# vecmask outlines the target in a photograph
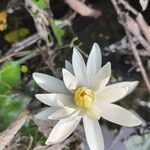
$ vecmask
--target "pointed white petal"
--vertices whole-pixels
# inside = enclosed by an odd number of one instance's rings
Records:
[[[77,88],[79,84],[76,77],[70,73],[70,72],[65,69],[62,70],[63,76],[63,80],[67,88],[73,93],[76,88]]]
[[[90,119],[89,119],[86,117],[84,117],[83,120],[84,126],[86,137],[90,150],[104,150],[104,142],[102,132],[100,126],[98,122],[98,120],[94,120],[94,121]]]
[[[84,60],[82,56],[75,47],[73,51],[72,62],[73,68],[75,76],[78,80],[81,86],[85,86],[86,84],[86,68]]]
[[[48,119],[57,120],[59,120],[67,118],[74,114],[76,111],[77,110],[68,107],[65,107],[61,108],[56,111],[49,116]]]
[[[96,75],[92,82],[91,86],[91,90],[92,89],[95,91],[100,91],[105,87],[109,80],[111,75],[111,63],[109,62],[107,63],[106,64],[106,65],[102,67]]]
[[[71,73],[74,74],[73,68],[71,63],[70,62],[66,60],[65,62],[65,66],[66,70],[67,70]]]
[[[130,81],[132,82],[128,81],[123,82],[117,83],[107,86],[107,88],[120,88],[118,87],[123,88],[128,88],[128,91],[126,95],[130,94],[137,86],[139,83],[138,81]]]
[[[121,99],[126,96],[126,95],[128,91],[128,87],[122,88],[121,87],[117,88],[118,87],[114,88],[109,88],[109,86],[107,86],[100,92],[96,92],[95,95],[96,98],[95,103],[97,105],[101,105],[101,103],[106,102],[115,102]]]
[[[67,138],[75,129],[79,123],[81,118],[77,117],[79,118],[74,118],[67,120],[69,119],[63,119],[58,122],[52,130],[45,144],[48,145],[55,144],[61,142]]]
[[[63,82],[63,81],[60,80],[48,75],[41,73],[33,73],[33,78],[39,86],[48,92],[61,93],[66,94],[70,94],[69,90],[68,90]]]
[[[99,70],[101,68],[102,58],[100,49],[97,43],[94,43],[88,59],[87,64],[87,76],[88,86],[92,85],[91,84],[91,82],[94,78],[96,74]]]
[[[64,106],[73,107],[75,106],[73,99],[73,97],[71,96],[66,95],[62,94],[57,94],[53,93],[51,94],[36,94],[35,97],[43,103],[47,105],[56,107],[60,107],[59,103],[57,102],[61,102]]]
[[[44,108],[34,116],[36,118],[42,120],[48,120],[48,117],[56,111],[59,109],[55,107],[47,107],[45,108]]]
[[[101,104],[101,106],[99,106],[99,108],[101,111],[101,116],[105,119],[114,123],[124,126],[131,127],[140,125],[142,122],[141,120],[132,113],[129,111],[117,105],[109,103],[107,103],[103,104],[105,103]]]

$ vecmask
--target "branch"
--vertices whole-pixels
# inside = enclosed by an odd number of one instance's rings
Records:
[[[135,15],[136,15],[136,21],[134,21],[134,25],[136,23],[139,27],[138,31],[140,28],[141,30],[143,33],[143,34],[149,43],[150,43],[150,28],[146,22],[145,21],[141,13],[140,13],[131,6],[127,1],[123,0],[119,0],[119,1],[127,10],[131,12]],[[143,36],[139,35],[141,36],[139,39],[140,41],[141,37]],[[143,40],[144,39],[141,40],[142,42]],[[148,46],[146,46],[148,48],[149,50]],[[144,42],[145,44],[145,39]],[[146,44],[147,45],[147,41]]]
[[[148,42],[150,43],[150,26],[148,26],[148,25],[145,21],[141,13],[140,12],[136,18],[136,20],[144,35]]]
[[[126,33],[128,37],[131,49],[137,62],[139,67],[144,80],[146,85],[147,85],[149,91],[150,93],[150,83],[147,75],[144,67],[141,59],[135,46],[132,40],[132,37],[130,33],[128,33],[130,32],[125,29],[126,31]]]
[[[97,18],[101,16],[101,11],[99,11],[89,7],[83,3],[78,0],[65,0],[65,4],[66,3],[74,10],[81,15],[84,16]]]
[[[11,125],[4,131],[0,134],[0,150],[4,149],[11,141],[14,137],[18,131],[19,131],[26,121],[28,119],[29,115],[29,111],[25,110],[25,111],[21,113]]]
[[[117,0],[111,0],[112,3],[117,13],[120,18],[119,19],[120,25],[121,23],[124,28],[128,37],[130,45],[130,47],[134,56],[136,61],[137,61],[139,67],[144,81],[150,93],[150,82],[148,78],[148,75],[147,75],[141,59],[134,43],[133,44],[133,40],[132,37],[130,33],[131,33],[137,37],[137,36],[140,37],[140,32],[138,24],[133,19],[120,9],[116,1]],[[146,49],[150,51],[150,46],[147,41],[147,45]],[[141,43],[141,45],[143,41],[139,40]],[[143,39],[146,41],[144,38]],[[125,0],[121,0],[123,1]]]

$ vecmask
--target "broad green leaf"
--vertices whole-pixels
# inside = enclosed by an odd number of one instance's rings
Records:
[[[31,98],[23,95],[18,95],[18,94],[16,95],[12,93],[7,93],[7,95],[0,94],[0,132],[4,130],[11,122],[26,106],[26,105],[30,102]]]
[[[64,30],[59,27],[57,23],[57,20],[54,20],[50,19],[50,24],[54,33],[58,43],[60,46],[62,43],[62,38],[63,38],[65,34]]]
[[[29,36],[29,29],[27,28],[21,28],[19,29],[18,29],[6,34],[4,37],[5,40],[10,43],[14,43],[20,41],[26,37],[28,34]]]
[[[1,70],[0,71],[0,94],[6,93],[5,92],[13,87],[17,86],[20,82],[21,81],[21,77],[20,64],[16,62],[10,62],[2,66]]]
[[[45,9],[49,7],[49,4],[45,1],[47,0],[32,0],[32,2],[40,8],[43,9]]]

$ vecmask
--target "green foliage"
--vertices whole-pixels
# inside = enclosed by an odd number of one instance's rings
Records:
[[[64,30],[59,27],[58,25],[58,21],[56,20],[55,20],[50,19],[50,24],[54,33],[56,38],[59,45],[62,45],[62,38],[63,38],[65,34]]]
[[[5,93],[10,89],[13,87],[17,86],[20,82],[21,81],[21,77],[20,64],[17,62],[10,62],[5,64],[4,64],[1,69],[0,72],[0,94],[4,94]]]
[[[37,143],[43,145],[45,144],[46,138],[42,133],[38,131],[38,129],[37,125],[31,120],[27,122],[20,131],[21,136],[24,137],[28,137],[26,138],[21,138],[23,139],[22,142],[23,143],[28,143],[30,142],[29,139],[30,141],[29,137],[33,137],[33,140],[34,142],[32,146],[33,148]]]
[[[31,1],[39,7],[39,8],[44,9],[48,8],[49,6],[45,0],[33,0]]]
[[[19,28],[21,29],[17,29],[9,33],[7,33],[4,37],[5,40],[10,43],[14,43],[20,41],[26,37],[28,34],[29,36],[30,31],[29,33],[29,29],[25,28]]]
[[[4,130],[11,122],[18,114],[25,106],[25,101],[23,101],[23,97],[22,96],[20,97],[13,97],[11,93],[10,95],[0,95],[0,132]]]

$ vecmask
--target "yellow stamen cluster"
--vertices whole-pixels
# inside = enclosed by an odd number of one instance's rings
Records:
[[[78,88],[74,94],[74,98],[75,104],[79,107],[83,109],[87,109],[91,107],[94,100],[94,95],[93,91],[85,87],[81,87],[79,88]]]

